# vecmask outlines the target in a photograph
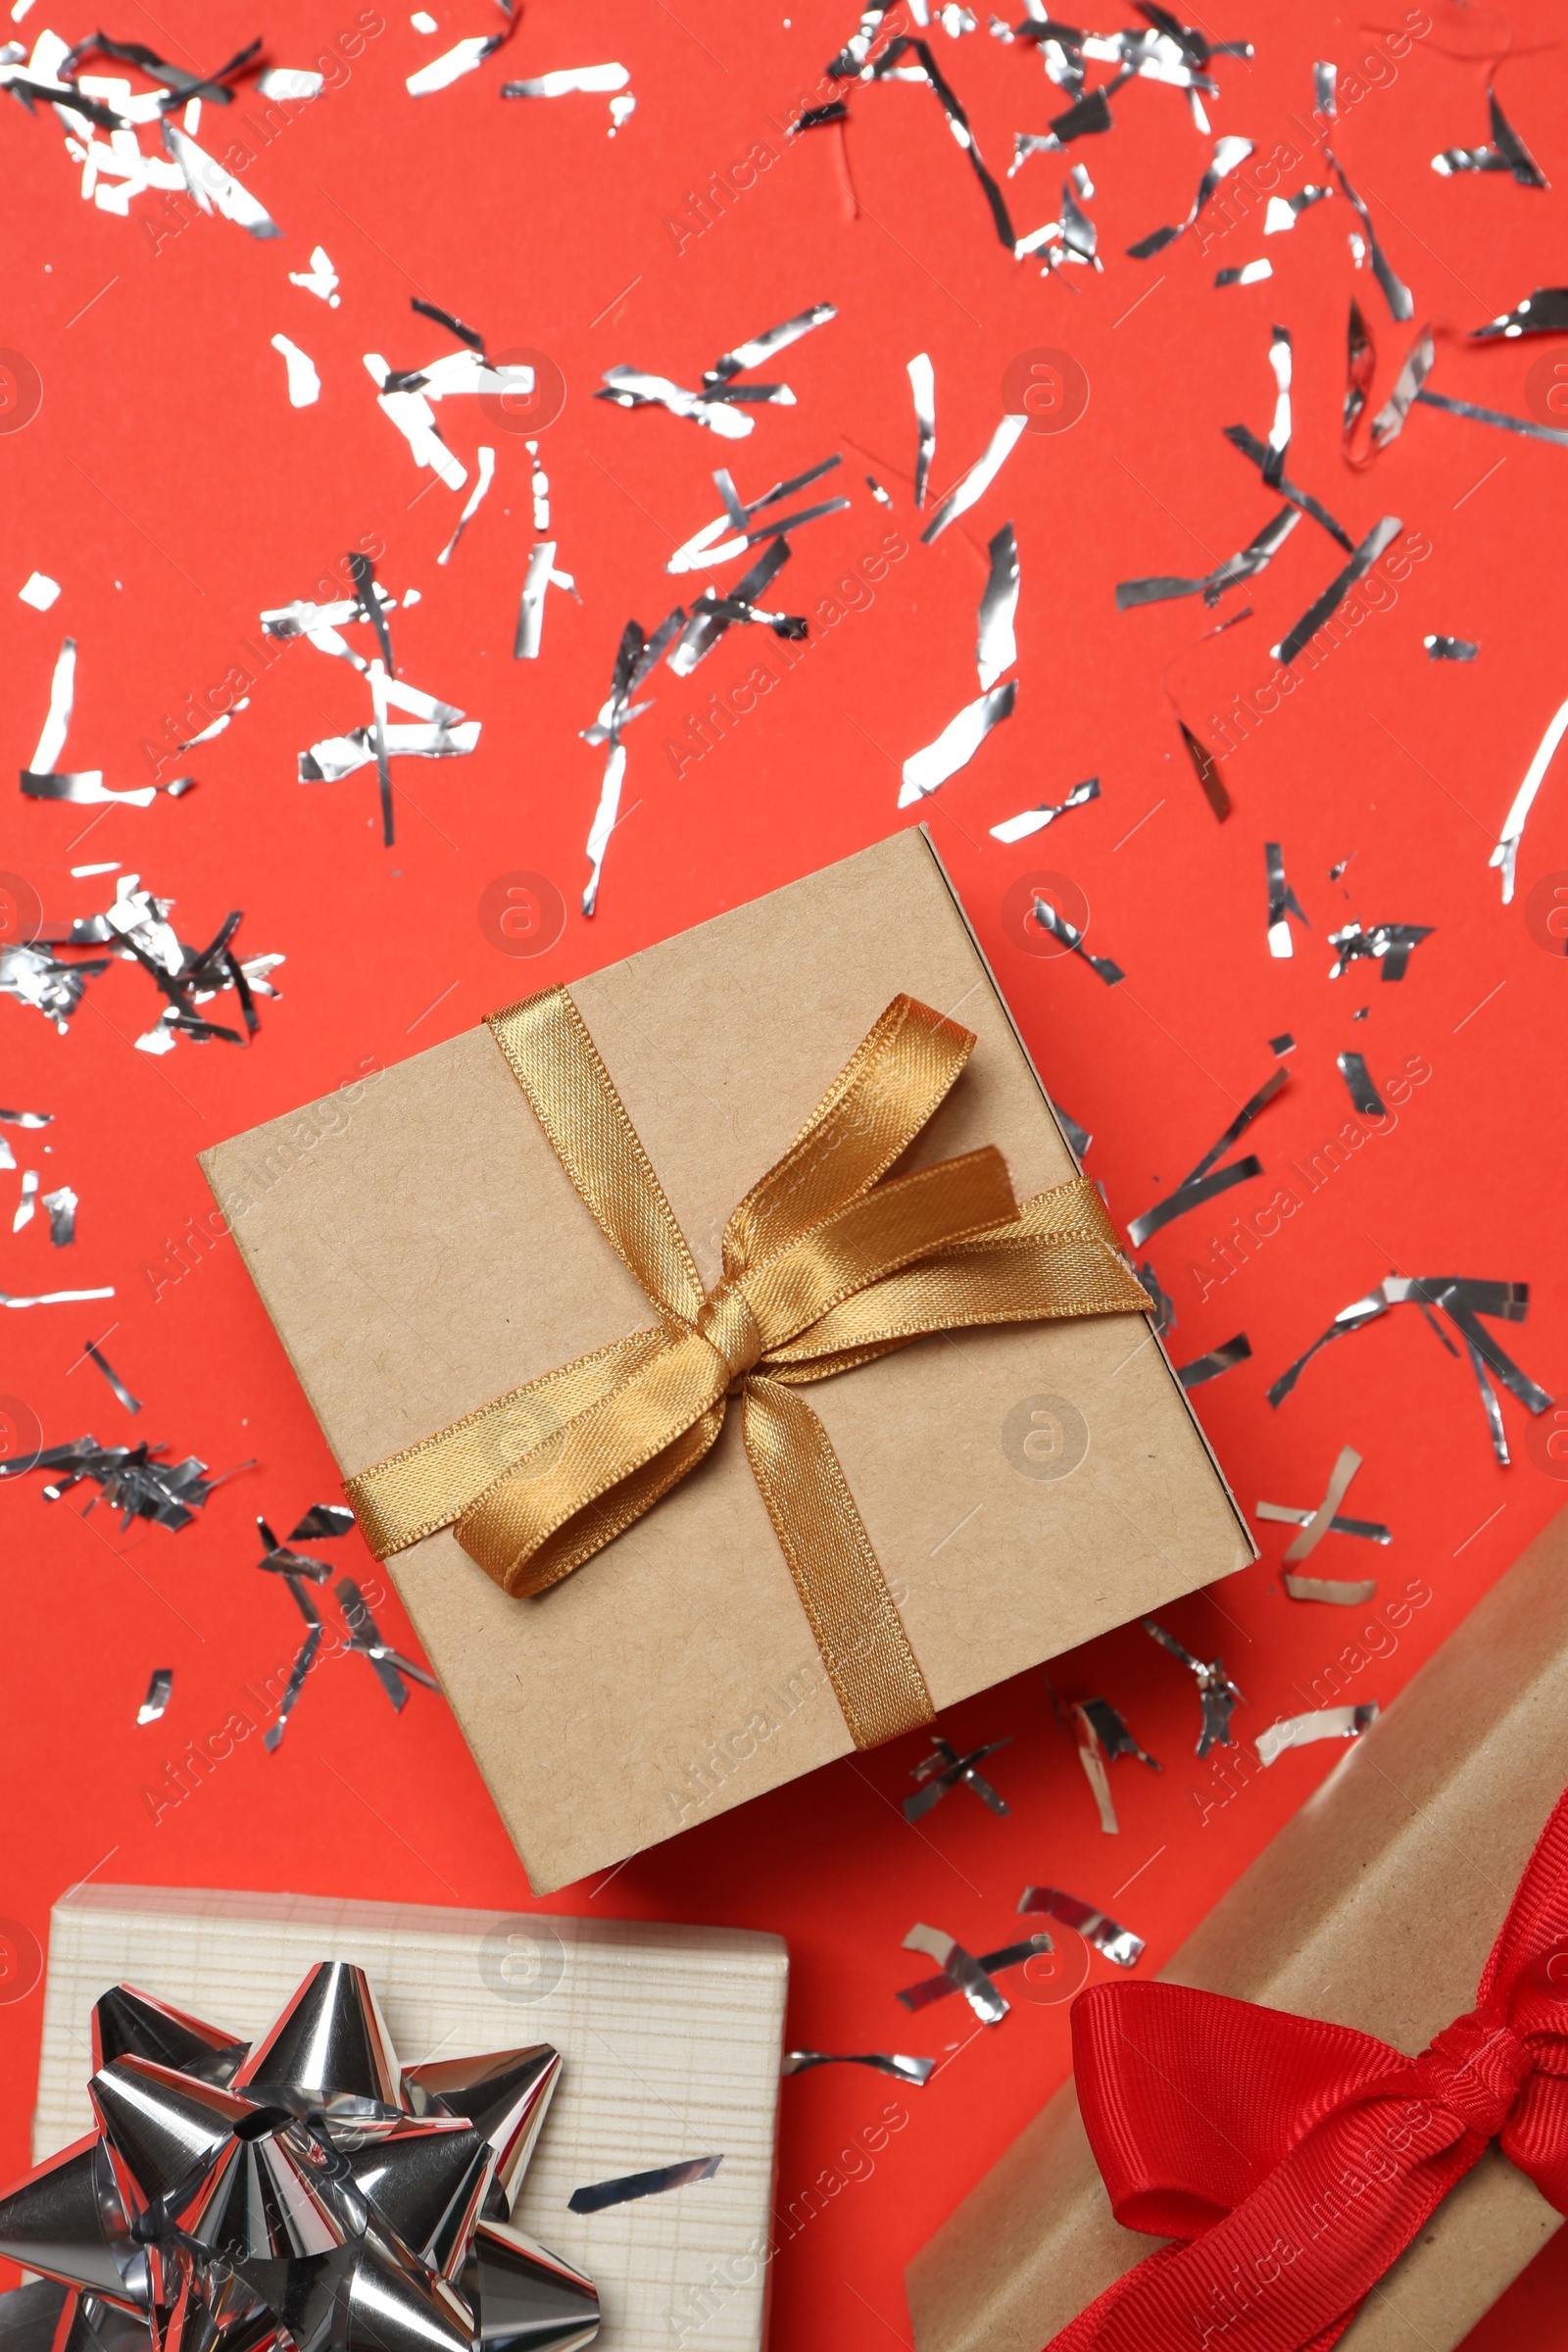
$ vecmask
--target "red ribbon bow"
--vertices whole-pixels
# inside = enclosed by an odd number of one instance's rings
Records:
[[[1118,2222],[1173,2241],[1135,2267],[1055,2338],[1048,2352],[1330,2352],[1369,2292],[1493,2138],[1559,2212],[1568,2213],[1568,1792],[1562,1797],[1535,1850],[1484,1973],[1475,2010],[1447,2028],[1414,2060],[1365,2034],[1161,1982],[1095,1986],[1073,2008],[1074,2065],[1083,2119]]]

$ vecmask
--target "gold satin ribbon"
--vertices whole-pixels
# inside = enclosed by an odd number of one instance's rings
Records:
[[[856,1746],[868,1747],[933,1718],[931,1695],[825,1430],[798,1387],[867,1362],[922,1335],[979,1325],[1146,1310],[1147,1295],[1122,1259],[1097,1188],[1080,1177],[1017,1205],[1001,1152],[990,1146],[896,1178],[888,1174],[947,1095],[976,1043],[971,1033],[905,995],[895,998],[783,1155],[733,1212],[723,1233],[723,1280],[707,1294],[667,1200],[570,994],[557,987],[489,1017],[491,1032],[587,1206],[653,1304],[657,1323],[518,1388],[344,1484],[364,1536],[379,1559],[454,1523],[461,1544],[508,1593],[538,1593],[582,1564],[664,1495],[714,1445],[731,1396],[741,1396],[750,1462]]]

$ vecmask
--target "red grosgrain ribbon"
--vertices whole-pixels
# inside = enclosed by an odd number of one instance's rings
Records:
[[[1056,2337],[1048,2352],[1330,2352],[1368,2294],[1493,2138],[1559,2212],[1568,2213],[1568,1792],[1562,1797],[1534,1852],[1484,1973],[1475,2009],[1447,2028],[1414,2060],[1365,2034],[1157,1981],[1095,1986],[1073,2008],[1074,2060],[1081,2112],[1118,2222],[1174,2241],[1140,2263]]]

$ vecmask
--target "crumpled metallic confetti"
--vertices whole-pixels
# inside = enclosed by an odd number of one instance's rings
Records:
[[[1017,1909],[1024,1914],[1044,1914],[1072,1929],[1102,1953],[1105,1958],[1121,1968],[1133,1968],[1145,1950],[1144,1940],[1092,1905],[1063,1890],[1049,1886],[1027,1886],[1021,1893]]]
[[[523,2182],[561,2070],[560,2052],[545,2044],[402,2066],[364,1969],[326,1961],[312,1969],[267,2034],[254,2045],[124,1985],[105,1993],[94,2007],[92,2093],[98,2132],[53,2158],[0,2198],[0,2244],[7,2256],[68,2281],[76,2292],[62,2318],[60,2341],[233,2352],[287,2335],[321,2352],[350,2352],[368,2341],[386,2352],[582,2352],[599,2330],[599,2297],[582,2274],[512,2228],[507,2218]]]
[[[988,690],[1015,662],[1017,656],[1014,622],[1019,593],[1019,561],[1014,529],[1010,521],[1004,524],[988,545],[989,574],[978,612],[976,659],[980,686]]]
[[[1216,142],[1213,160],[1203,174],[1190,212],[1178,224],[1159,227],[1127,249],[1130,259],[1147,260],[1163,250],[1192,227],[1224,179],[1253,153],[1253,142],[1249,139],[1223,135]]]
[[[71,964],[55,956],[49,947],[31,942],[0,945],[0,995],[9,995],[22,1004],[30,1004],[52,1022],[63,1036],[67,1031],[70,1017],[78,1005],[88,980],[108,970],[110,958],[87,959]]]
[[[923,544],[933,544],[952,521],[974,506],[990,485],[1026,428],[1029,419],[1022,414],[1005,414],[998,425],[986,450],[941,504],[922,535]]]
[[[1036,894],[1031,910],[1036,921],[1089,967],[1106,986],[1114,986],[1126,979],[1124,971],[1111,957],[1093,955],[1084,946],[1084,933],[1080,931],[1045,898]]]
[[[1294,956],[1294,942],[1287,917],[1292,913],[1308,929],[1311,925],[1285,875],[1282,844],[1270,842],[1264,844],[1267,881],[1267,939],[1270,956],[1278,960]]]
[[[557,543],[553,540],[537,542],[531,549],[519,603],[518,620],[514,645],[514,658],[518,659],[537,659],[540,655],[546,591],[553,585],[578,598],[573,576],[556,567]]]
[[[1480,649],[1478,643],[1453,636],[1428,633],[1422,640],[1429,660],[1470,662],[1476,659]]]
[[[1050,825],[1063,814],[1100,797],[1099,777],[1091,777],[1076,785],[1060,803],[1039,805],[990,828],[991,838],[1009,845],[1029,837]]]
[[[724,2160],[721,2152],[576,2188],[567,2201],[569,2211],[584,2215],[711,2179]],[[573,2352],[574,2346],[592,2339],[586,2334],[564,2341],[563,2352]],[[544,2340],[537,2328],[525,2339],[529,2347]],[[516,2352],[523,2352],[523,2341],[514,2336]]]
[[[1017,679],[1009,679],[963,708],[932,743],[904,761],[898,807],[902,809],[932,794],[969,762],[994,727],[1012,713],[1017,691]]]
[[[1142,1621],[1146,1632],[1193,1674],[1198,1686],[1203,1721],[1195,1752],[1200,1760],[1213,1745],[1234,1745],[1230,1725],[1235,1706],[1243,1702],[1243,1694],[1226,1674],[1221,1658],[1205,1663],[1196,1658],[1156,1621],[1146,1616]]]
[[[1493,86],[1489,80],[1488,99],[1493,143],[1475,148],[1447,148],[1432,158],[1432,170],[1446,177],[1464,172],[1509,172],[1520,186],[1545,190],[1549,182],[1503,113]]]
[[[1518,848],[1528,818],[1546,772],[1568,727],[1568,701],[1564,701],[1555,712],[1534,756],[1506,816],[1498,843],[1489,857],[1489,864],[1501,870],[1501,903],[1510,904],[1513,898]]]
[[[920,353],[908,362],[906,368],[913,404],[917,435],[917,450],[914,483],[914,503],[917,510],[923,508],[936,444],[935,431],[935,396],[934,371],[928,354]]]
[[[968,1787],[996,1815],[1007,1816],[1011,1810],[977,1767],[983,1760],[1011,1742],[1009,1738],[988,1743],[960,1756],[946,1739],[934,1739],[934,1752],[911,1769],[910,1777],[925,1785],[902,1801],[905,1818],[911,1823],[924,1815],[960,1784]]]
[[[948,1988],[960,1991],[983,2024],[998,2025],[1007,2013],[1009,2005],[981,1963],[953,1937],[938,1929],[917,1922],[902,1940],[905,1949],[923,1953],[936,1961]],[[907,1988],[898,1996],[907,2008],[923,2006],[932,1997],[923,1986]]]
[[[1342,1052],[1337,1057],[1340,1070],[1347,1083],[1354,1108],[1359,1115],[1381,1118],[1386,1115],[1386,1108],[1370,1076],[1364,1056],[1356,1052]]]
[[[633,706],[632,696],[684,627],[687,615],[678,605],[649,637],[637,621],[629,619],[622,634],[613,668],[611,691],[593,727],[583,731],[585,741],[608,746],[599,799],[585,848],[590,870],[581,905],[585,918],[594,914],[605,856],[618,815],[627,754],[620,738],[622,728],[646,706]]]
[[[785,384],[743,384],[734,380],[807,333],[838,317],[835,305],[820,302],[721,356],[704,375],[702,391],[694,393],[664,377],[622,365],[606,369],[603,383],[593,396],[626,409],[654,405],[718,432],[720,437],[741,438],[751,434],[754,420],[733,403],[795,405],[795,393]]]
[[[167,1709],[172,1690],[172,1670],[168,1668],[154,1669],[151,1677],[146,1697],[139,1707],[136,1719],[138,1727],[161,1719]]]
[[[1129,1224],[1128,1232],[1135,1247],[1139,1247],[1169,1222],[1238,1183],[1262,1173],[1262,1163],[1252,1154],[1225,1168],[1214,1165],[1289,1082],[1290,1071],[1278,1066],[1244,1104],[1217,1142],[1171,1193]]]
[[[848,508],[850,501],[842,495],[754,526],[752,518],[837,467],[843,461],[836,453],[786,481],[780,481],[759,499],[743,505],[728,469],[717,469],[712,477],[725,511],[677,549],[665,565],[666,572],[677,574],[735,560],[749,553],[758,542],[785,536],[809,522]],[[726,528],[732,536],[719,540]]]
[[[1291,196],[1272,195],[1269,199],[1263,224],[1263,234],[1267,236],[1293,230],[1302,213],[1334,192],[1331,186],[1307,184]]]
[[[1531,295],[1521,299],[1513,310],[1471,331],[1471,339],[1515,339],[1531,335],[1568,332],[1568,287],[1536,288]]]
[[[1020,238],[1014,250],[1018,260],[1043,257],[1042,275],[1067,264],[1091,267],[1100,272],[1103,266],[1098,256],[1098,230],[1095,221],[1081,209],[1070,180],[1061,183],[1061,216]]]
[[[101,1446],[90,1434],[76,1440],[31,1453],[0,1459],[0,1480],[37,1469],[57,1474],[43,1490],[45,1500],[56,1501],[82,1481],[96,1482],[109,1505],[122,1512],[121,1532],[126,1531],[137,1516],[176,1532],[190,1523],[212,1494],[235,1470],[212,1480],[206,1476],[206,1464],[192,1454],[176,1464],[164,1461],[165,1446]],[[72,1294],[80,1299],[113,1296],[112,1291]],[[88,1517],[101,1497],[91,1496],[82,1515]]]
[[[1334,172],[1344,194],[1359,218],[1364,230],[1373,271],[1388,303],[1392,315],[1397,322],[1407,322],[1413,316],[1413,298],[1409,289],[1397,276],[1378,241],[1367,207],[1350,183],[1333,151],[1324,143],[1323,153]]]
[[[133,1396],[95,1344],[89,1341],[84,1345],[84,1354],[102,1373],[122,1406],[131,1414],[138,1414],[142,1408],[141,1401]]]
[[[1321,627],[1329,620],[1353,586],[1367,573],[1403,527],[1398,516],[1383,516],[1363,540],[1350,561],[1279,644],[1271,649],[1274,660],[1288,665],[1293,662]]]
[[[1103,1698],[1093,1698],[1074,1705],[1079,1759],[1096,1801],[1103,1834],[1119,1836],[1119,1824],[1110,1788],[1107,1764],[1122,1757],[1132,1757],[1157,1773],[1162,1767],[1141,1747],[1118,1710]]]
[[[937,2059],[897,2053],[834,2053],[801,2049],[783,2053],[781,2072],[786,2076],[801,2073],[822,2065],[851,2064],[868,2067],[916,2087],[924,2087],[938,2064]]]
[[[1226,267],[1216,272],[1214,283],[1216,287],[1246,286],[1271,279],[1273,275],[1272,263],[1265,257],[1243,265]]]
[[[684,629],[666,657],[668,667],[677,675],[688,676],[717,644],[729,627],[737,623],[764,625],[782,639],[801,640],[808,634],[805,616],[764,611],[758,601],[790,557],[791,549],[783,538],[772,538],[756,563],[725,596],[710,588],[693,602]]]
[[[1559,446],[1568,447],[1568,430],[1546,425],[1475,403],[1433,392],[1424,387],[1415,396],[1417,403],[1474,421]]]
[[[1373,418],[1370,429],[1370,451],[1374,456],[1398,435],[1435,361],[1435,343],[1431,328],[1424,328],[1413,343],[1386,403]]]
[[[1378,922],[1365,930],[1358,921],[1329,935],[1329,944],[1335,948],[1338,958],[1328,977],[1338,979],[1357,958],[1370,958],[1380,963],[1384,982],[1397,982],[1404,978],[1411,951],[1433,932],[1433,926]]]
[[[1054,1948],[1051,1935],[1043,1932],[974,1958],[956,1945],[949,1960],[956,1959],[956,1970],[947,1967],[945,1973],[901,1989],[896,1996],[904,2006],[914,2013],[959,1990],[968,1990],[966,1963],[985,1979],[999,1999],[1003,1997],[994,1984],[994,1977],[1005,1968],[1026,1965],[1039,1955],[1051,1953]],[[938,1932],[927,1930],[927,1935],[936,1936]]]
[[[1280,1721],[1260,1734],[1255,1744],[1260,1763],[1267,1768],[1284,1750],[1327,1739],[1356,1739],[1373,1723],[1381,1709],[1376,1701],[1362,1704],[1318,1710]]]
[[[1248,1335],[1244,1331],[1227,1342],[1184,1365],[1177,1368],[1177,1376],[1184,1390],[1188,1392],[1221,1375],[1251,1356],[1252,1351]]]
[[[1330,1326],[1269,1388],[1266,1398],[1275,1409],[1290,1395],[1306,1365],[1326,1345],[1378,1319],[1400,1303],[1414,1303],[1449,1354],[1458,1353],[1436,1319],[1440,1312],[1458,1330],[1479,1388],[1496,1460],[1505,1467],[1510,1459],[1498,1400],[1488,1374],[1494,1373],[1514,1396],[1535,1416],[1550,1408],[1553,1398],[1516,1365],[1477,1318],[1482,1316],[1521,1324],[1528,1317],[1529,1284],[1455,1277],[1413,1278],[1392,1274],[1375,1289],[1338,1312]]]
[[[345,1577],[333,1588],[351,1634],[349,1647],[368,1658],[396,1711],[401,1712],[408,1698],[405,1677],[438,1692],[440,1687],[433,1674],[385,1643],[358,1583]]]
[[[1296,503],[1287,503],[1254,536],[1252,540],[1206,575],[1196,577],[1159,575],[1117,582],[1115,593],[1117,611],[1125,611],[1147,605],[1200,594],[1211,609],[1227,590],[1260,573],[1297,525],[1301,515]]]

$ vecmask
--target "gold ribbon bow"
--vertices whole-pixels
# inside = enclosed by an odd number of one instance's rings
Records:
[[[978,1325],[1145,1310],[1148,1297],[1121,1258],[1097,1188],[1080,1177],[1017,1205],[1001,1152],[990,1146],[896,1178],[887,1175],[946,1097],[975,1045],[973,1034],[905,995],[890,1004],[785,1152],[734,1211],[723,1232],[723,1279],[708,1294],[662,1187],[569,992],[556,987],[489,1017],[489,1028],[588,1208],[649,1298],[657,1323],[526,1384],[344,1484],[369,1547],[381,1559],[453,1523],[462,1545],[508,1593],[538,1593],[584,1563],[694,1469],[715,1443],[731,1396],[742,1396],[748,1457],[855,1743],[865,1748],[933,1718],[931,1695],[825,1430],[798,1387],[872,1360],[921,1335]]]

